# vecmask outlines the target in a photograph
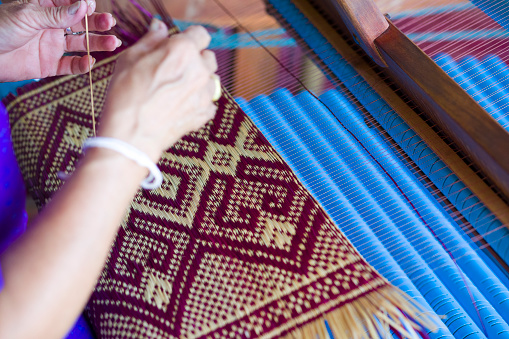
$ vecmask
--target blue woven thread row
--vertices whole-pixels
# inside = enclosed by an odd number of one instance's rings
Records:
[[[495,326],[491,326],[489,331],[491,335],[495,332],[499,335],[503,335],[507,329],[504,321],[500,319],[500,318],[496,313],[488,302],[484,298],[479,292],[475,286],[470,286],[474,291],[475,298],[482,311],[480,312],[484,313],[484,319],[487,319],[491,317],[491,311],[495,315],[496,321],[491,321],[491,325],[495,324]],[[499,305],[505,305],[503,302],[505,297],[507,300],[507,291],[504,289],[499,290],[494,293],[486,293],[486,288],[490,289],[490,286],[496,286],[495,290],[504,285],[493,275],[492,274],[489,278],[485,279],[480,279],[485,282],[484,284],[483,293],[488,295],[487,296],[495,306],[498,306],[499,312],[506,312],[505,307],[500,307]],[[462,258],[465,258],[464,261],[472,261],[470,258],[472,257],[472,249],[466,243],[462,243],[462,237],[456,232],[455,238],[451,240],[447,240],[448,244],[447,244],[449,248],[453,249],[454,255],[462,260]],[[441,263],[437,263],[440,261],[435,259],[436,269],[442,271],[442,275],[446,278],[449,273],[453,275],[450,280],[455,280],[456,282],[458,277],[455,269],[451,265],[450,259],[446,257],[447,258],[443,259]],[[396,280],[405,281],[400,285],[402,285],[404,290],[405,290],[414,297],[417,297],[417,294],[411,294],[415,291],[409,292],[413,289],[409,287],[408,280],[406,280],[400,276],[396,279],[393,274],[392,279],[387,277],[392,280]],[[479,257],[474,255],[475,259],[473,261],[476,262],[477,271],[482,272],[488,271],[490,270],[485,268],[487,267]],[[440,222],[433,221],[433,218],[437,218],[432,216],[435,214],[428,212],[430,211],[426,211],[422,214],[424,219],[427,218],[431,220],[426,222],[435,225],[441,225]],[[387,272],[382,272],[384,267],[388,267],[388,265],[393,265],[393,263],[389,264],[385,261],[380,265],[374,265],[381,273],[387,276]],[[455,332],[456,337],[463,337],[466,333],[466,335],[474,333],[479,333],[478,328],[474,326],[469,330],[472,332],[467,332],[462,335],[456,331]],[[309,155],[303,157],[303,158],[292,165],[294,167],[300,164],[302,164],[309,160]],[[291,157],[299,154],[299,152],[296,152],[295,149],[288,149],[289,154],[284,157]],[[308,28],[309,24],[302,23],[293,26],[297,27],[301,27],[300,28],[304,27]],[[407,144],[411,145],[414,138],[416,137],[412,134],[409,139],[412,141],[407,140]],[[380,101],[378,97],[377,103],[379,104],[378,109],[386,109],[383,104],[380,106],[381,99]],[[405,218],[398,217],[396,216],[395,220],[401,224]],[[308,178],[308,184],[312,186],[317,184],[313,180]],[[422,253],[426,254],[429,250],[428,248],[424,247],[420,249]],[[322,49],[326,52],[331,50],[330,46]],[[408,134],[408,126],[403,126],[404,131]],[[453,320],[456,323],[458,323],[459,319],[453,319],[453,317],[450,317],[449,320]],[[341,116],[350,116],[350,114],[343,112]],[[444,229],[439,229],[439,234],[444,234]],[[359,83],[357,79],[354,85],[355,86],[359,87]],[[323,173],[318,175],[316,179],[323,177]],[[468,299],[466,304],[470,304],[470,309],[471,307],[471,301]],[[309,170],[305,170],[304,174],[309,175]],[[315,187],[314,190],[319,191],[321,187]],[[342,215],[347,215],[344,213],[350,213],[344,211],[339,214]],[[422,204],[421,208],[426,208],[426,204]],[[452,226],[448,223],[448,227],[454,229],[454,226]],[[471,275],[475,277],[477,275],[471,271]],[[373,253],[381,249],[373,250],[373,248],[371,253]],[[332,63],[337,63],[337,60],[331,60]],[[325,200],[330,199],[330,194],[328,198],[326,194]],[[293,147],[296,142],[292,141],[291,143]],[[364,247],[358,244],[354,244],[358,247]],[[429,281],[424,278],[425,283],[429,283]],[[450,262],[444,264],[443,260],[448,261]],[[431,206],[436,209],[436,206],[433,206],[433,203],[431,203]],[[313,39],[309,39],[316,41],[316,37],[313,37]],[[439,249],[434,249],[439,251],[443,251],[441,248]],[[459,328],[465,328],[464,324]],[[383,198],[381,204],[383,209]],[[496,298],[496,296],[503,296],[500,298]],[[441,298],[435,300],[443,301]],[[453,285],[450,289],[455,289]],[[477,321],[478,321],[476,317],[472,317]],[[328,57],[330,58],[332,55],[329,54]],[[332,180],[329,175],[329,180],[333,181]],[[362,221],[362,216],[358,215],[361,219]],[[259,121],[256,123],[261,124],[261,122]],[[272,142],[277,143],[276,141],[272,140]],[[364,252],[363,255],[368,257]],[[250,109],[245,107],[247,111]],[[418,142],[418,144],[422,144],[422,142]],[[329,211],[332,216],[334,214]],[[493,285],[493,281],[497,282]],[[457,243],[454,242],[459,240],[459,242]],[[471,323],[471,320],[466,322]],[[282,3],[280,2],[277,4],[279,5]],[[288,142],[282,141],[287,144]],[[287,10],[285,13],[289,13]],[[467,293],[464,290],[463,293]],[[472,309],[471,311],[468,313],[472,313]],[[359,248],[362,253],[363,251]],[[261,100],[260,98],[256,100]],[[283,133],[288,133],[287,131]],[[456,275],[456,278],[453,276]],[[324,44],[322,41],[322,45]],[[428,210],[431,208],[427,208]],[[460,318],[461,316],[457,317]],[[399,138],[404,139],[405,138]]]

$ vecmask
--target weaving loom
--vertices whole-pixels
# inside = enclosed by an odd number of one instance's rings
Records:
[[[406,153],[415,167],[417,163],[430,179],[418,175],[429,192],[432,181],[446,196],[497,250],[507,263],[507,246],[500,241],[508,235],[503,226],[487,227],[494,220],[474,220],[464,204],[469,196],[455,197],[464,187],[451,188],[458,183],[451,179],[452,172],[446,170],[438,157],[422,146],[422,141],[410,129],[359,76],[359,59],[354,59],[343,50],[344,59],[337,55],[337,36],[329,35],[326,40],[322,34],[328,30],[323,25],[316,29],[318,20],[310,22],[309,8],[273,0],[272,5],[280,22],[286,22],[295,36],[322,63],[322,67],[336,83],[348,89],[323,93],[319,100],[304,92],[295,97],[287,91],[279,90],[268,96],[258,97],[242,105],[273,144],[285,157],[340,227],[370,263],[392,281],[417,299],[424,298],[438,314],[451,312],[447,328],[431,337],[503,337],[507,335],[506,323],[509,311],[501,309],[481,317],[496,317],[501,330],[491,332],[484,327],[475,305],[487,305],[486,299],[472,302],[472,297],[458,295],[450,280],[466,282],[456,271],[456,279],[439,271],[448,266],[452,273],[455,263],[445,263],[450,257],[457,262],[475,260],[476,255],[466,246],[472,237],[462,244],[461,235],[473,231],[456,227],[459,233],[443,228],[448,223],[445,215],[429,219],[432,200],[420,201],[414,175],[408,174],[403,178],[401,149],[390,143],[396,142]],[[444,20],[440,15],[465,19],[474,28],[476,14],[482,26],[501,28],[472,5],[461,5],[410,12],[399,15],[400,24],[418,39],[423,36],[450,36],[452,41],[421,38],[420,45],[484,107],[505,129],[507,116],[505,74],[507,67],[504,62],[507,43],[503,38],[506,34],[496,37],[477,38],[477,49],[460,48],[471,43],[467,30],[465,40],[458,39],[455,24],[465,28],[465,23]],[[360,214],[372,226],[364,230],[352,229],[347,216],[354,217],[350,212],[337,206],[338,200]],[[414,212],[422,209],[417,215],[421,220],[411,222],[400,211],[407,197]],[[506,273],[502,273],[499,285],[489,278],[487,288],[502,289],[507,293]],[[430,17],[453,31],[425,32],[440,24],[425,23]],[[471,319],[461,324],[455,322],[460,313],[470,315]],[[440,311],[446,300],[452,301],[455,297],[462,306],[453,303]],[[389,143],[384,135],[375,132],[377,128],[390,134]],[[458,224],[458,214],[453,214],[453,224]],[[477,273],[469,272],[468,276],[475,281]],[[471,268],[466,264],[459,264],[466,272]],[[500,300],[491,302],[493,306],[505,303]],[[463,307],[465,311],[456,314],[457,307]],[[496,232],[498,236],[490,237],[489,232]],[[396,268],[402,268],[405,274],[398,273]],[[368,113],[358,109],[360,103]],[[474,307],[464,304],[468,299]],[[304,18],[302,11],[303,7],[308,17]],[[429,289],[430,284],[434,286],[433,294]],[[358,145],[349,149],[348,143]],[[482,268],[482,274],[487,273],[487,268]],[[414,287],[426,284],[424,289]],[[377,82],[378,92],[383,92]],[[380,214],[388,217],[384,221]],[[414,229],[420,223],[421,229]]]
[[[182,28],[192,23],[207,24],[213,37],[212,47],[217,53],[223,83],[243,110],[279,154],[271,152],[248,123],[226,111],[219,121],[233,121],[233,129],[243,125],[252,139],[248,144],[256,151],[270,155],[264,170],[268,178],[286,170],[279,162],[280,155],[361,255],[386,279],[413,299],[428,314],[437,314],[443,322],[436,332],[421,333],[432,338],[509,338],[509,282],[507,268],[509,261],[506,192],[478,163],[429,118],[425,108],[418,108],[381,71],[347,36],[327,27],[327,20],[318,18],[319,11],[304,1],[275,0],[264,3],[253,0],[230,6],[228,1],[211,1],[205,4],[206,19],[200,19],[199,13],[178,16],[179,9],[168,8]],[[504,128],[508,127],[508,54],[505,45],[506,31],[474,6],[464,3],[453,6],[395,13],[393,20],[448,73]],[[120,299],[107,312],[108,297],[129,287],[109,285],[113,276],[105,272],[88,308],[88,314],[99,337],[179,337],[150,325],[131,322],[135,329],[126,335],[127,320],[122,318]],[[470,39],[437,39],[419,19],[444,20],[440,15],[467,16],[470,22],[477,17],[485,25],[495,25],[499,34],[479,51],[463,51],[456,46],[468,45]],[[77,116],[67,112],[77,102],[85,102],[86,80],[45,84],[39,86],[48,92],[69,82],[68,94],[78,90],[75,100],[56,109],[64,118],[52,123],[59,133],[69,133],[74,145],[64,153],[58,145],[50,145],[63,156],[57,159],[61,170],[71,171],[82,140],[87,110]],[[245,322],[236,323],[244,332],[227,325],[222,332],[206,332],[209,325],[198,317],[188,317],[197,323],[185,323],[181,337],[258,337],[277,337],[288,334],[283,327],[258,325],[258,331],[245,332]],[[157,226],[158,216],[132,212],[123,225],[137,223],[142,232],[137,240],[121,242],[132,227],[123,228],[116,245],[129,250],[143,240],[142,252],[156,251],[154,239],[167,232]],[[40,206],[49,198],[59,183],[40,180],[32,173],[35,163],[19,140],[17,152],[32,183],[38,182],[38,187],[32,188]],[[30,99],[30,87],[18,100],[10,98],[11,123],[18,126],[13,137],[22,140],[19,122],[29,120],[24,109],[28,104],[44,112],[45,103]],[[152,289],[164,295],[147,302],[155,309],[171,308],[172,291],[164,288],[166,280],[174,279],[153,270]],[[173,168],[172,150],[162,164],[168,166],[166,191],[175,198],[184,195],[179,184],[186,171]],[[194,152],[211,128],[220,135],[229,132],[215,126],[180,142],[175,151]],[[364,323],[366,336],[418,337],[406,328],[372,329]],[[212,257],[207,259],[202,280],[237,264],[236,260],[215,262]],[[312,315],[321,321],[328,319],[334,338],[357,337],[353,332],[341,331],[333,319],[321,311]],[[96,68],[96,80],[103,87],[111,71],[109,58]],[[305,332],[291,331],[289,337],[326,337],[325,328],[319,326]],[[282,222],[275,222],[271,230],[287,229],[275,243],[290,244],[291,229]],[[230,164],[224,154],[210,154],[210,161],[223,172]],[[251,318],[246,323],[257,325],[260,314],[246,312],[243,316],[241,307],[233,312],[233,319]],[[133,264],[113,253],[121,259],[117,269],[134,275],[139,261]],[[458,37],[455,27],[445,25],[438,33]],[[150,193],[143,193],[134,200],[141,210]],[[234,111],[235,104],[226,95],[219,103]],[[69,118],[78,127],[67,131],[61,126]],[[327,254],[332,245],[318,241],[317,248]],[[265,204],[277,204],[281,197],[264,197]],[[257,277],[266,281],[273,272],[267,270]],[[368,286],[373,289],[384,280],[375,278]],[[284,28],[264,13],[266,5],[269,12]],[[160,262],[165,257],[156,255],[146,256]],[[254,16],[243,21],[243,10]],[[284,310],[294,301],[285,300]],[[353,317],[345,321],[354,323],[360,320]],[[335,227],[326,223],[326,233]],[[177,254],[182,243],[175,242]],[[242,210],[240,218],[251,212]],[[158,249],[166,254],[170,247]],[[299,192],[299,184],[290,189]],[[353,277],[344,272],[346,281]],[[485,0],[481,7],[490,7]],[[100,106],[102,92],[98,89]],[[307,323],[301,320],[297,328]]]

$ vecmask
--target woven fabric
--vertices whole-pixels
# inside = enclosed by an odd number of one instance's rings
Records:
[[[390,293],[393,289],[356,251],[232,98],[223,91],[216,118],[199,131],[186,136],[164,153],[159,165],[165,180],[160,189],[150,191],[140,190],[136,195],[122,223],[101,276],[87,306],[88,316],[99,338],[225,338],[282,337],[308,325],[322,324],[328,313],[335,312],[335,329],[363,335],[363,321],[369,318],[375,324],[387,321],[387,315],[398,322],[405,317],[398,310],[405,302]],[[39,206],[44,206],[63,183],[59,178],[60,171],[71,175],[81,154],[82,142],[93,133],[87,75],[63,77],[31,85],[16,98],[12,97],[5,102],[10,114],[14,148],[27,185]],[[99,122],[107,88],[115,63],[115,56],[98,63],[93,71],[95,104]],[[403,307],[405,316],[413,317],[415,309]],[[324,339],[323,327],[313,327]],[[406,330],[396,324],[398,332]],[[387,307],[385,298],[392,299]],[[375,338],[373,327],[368,329]]]

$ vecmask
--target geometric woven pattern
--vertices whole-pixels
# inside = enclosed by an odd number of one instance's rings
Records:
[[[222,93],[216,118],[199,131],[186,136],[164,154],[159,164],[165,180],[161,188],[154,190],[140,190],[135,197],[115,240],[105,267],[87,307],[87,313],[99,338],[227,338],[280,337],[370,293],[388,287],[388,283],[365,262],[244,113],[227,93]],[[82,143],[91,133],[91,115],[87,75],[46,81],[7,103],[16,153],[28,186],[37,203],[42,207],[62,185],[57,172],[72,173],[80,156]],[[95,101],[99,119],[109,79],[114,68],[115,57],[98,63],[93,71]]]

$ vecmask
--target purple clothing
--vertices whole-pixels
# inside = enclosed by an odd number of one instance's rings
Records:
[[[3,105],[0,102],[0,254],[26,230],[27,216],[25,209],[25,189],[21,173],[15,157],[10,136],[10,130],[7,113]],[[86,320],[81,316],[77,321],[73,328],[65,339],[93,339],[94,337]],[[0,294],[3,287],[4,283],[0,266]]]
[[[25,189],[21,173],[16,161],[10,137],[10,131],[7,113],[3,105],[0,103],[0,254],[17,238],[25,231],[27,219],[27,215],[25,211]],[[3,279],[0,269],[0,291],[3,287]]]

